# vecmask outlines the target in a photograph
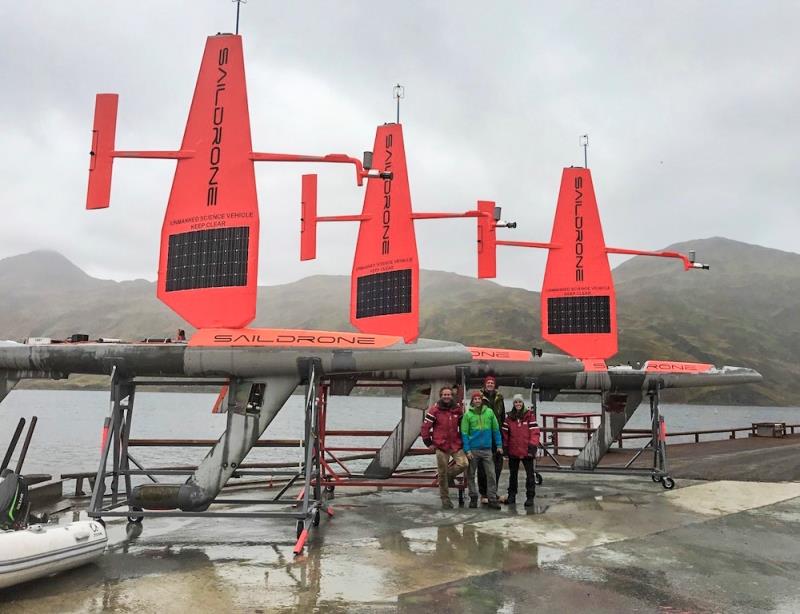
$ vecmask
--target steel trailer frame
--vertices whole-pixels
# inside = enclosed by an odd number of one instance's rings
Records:
[[[669,472],[667,459],[666,440],[666,428],[664,419],[660,412],[660,387],[656,386],[646,392],[649,399],[651,424],[651,435],[644,445],[640,447],[626,464],[621,466],[599,466],[593,469],[584,469],[562,465],[544,444],[540,444],[544,455],[552,461],[554,465],[545,465],[537,463],[535,471],[545,473],[567,473],[613,475],[633,475],[650,476],[653,482],[661,483],[664,489],[670,490],[674,488],[675,482]],[[632,467],[633,463],[648,450],[653,450],[653,461],[651,468],[644,468]],[[536,411],[535,390],[532,390],[531,399]],[[537,475],[537,485],[542,483],[541,476]],[[575,391],[583,394],[591,391]]]
[[[320,479],[320,369],[316,361],[311,361],[308,368],[305,399],[304,459],[297,471],[278,472],[274,471],[246,470],[236,471],[236,475],[285,475],[291,478],[272,499],[241,499],[216,496],[210,505],[241,506],[292,506],[293,510],[266,510],[260,509],[244,511],[226,510],[181,511],[167,510],[144,510],[131,504],[128,498],[132,485],[132,476],[146,476],[154,483],[158,483],[157,475],[191,475],[192,469],[148,469],[133,457],[128,450],[137,387],[159,385],[203,386],[229,384],[232,391],[245,380],[187,379],[154,380],[150,378],[126,377],[113,368],[110,389],[110,412],[104,423],[101,456],[87,512],[89,516],[102,521],[103,517],[127,517],[130,523],[141,523],[145,517],[224,517],[294,519],[296,523],[296,542],[293,550],[295,554],[301,554],[312,526],[318,526],[323,509],[332,518],[333,509],[326,505]],[[303,483],[297,497],[285,497],[286,492],[299,481]],[[110,478],[110,494],[107,494],[106,482]],[[120,488],[120,480],[124,481],[124,492]],[[110,497],[110,503],[103,502]]]

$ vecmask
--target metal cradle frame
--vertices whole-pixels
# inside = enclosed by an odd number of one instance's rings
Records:
[[[272,498],[230,498],[217,496],[206,511],[144,510],[131,504],[128,498],[134,476],[145,476],[154,483],[159,483],[158,476],[191,475],[193,469],[148,469],[133,457],[128,449],[137,387],[145,386],[213,386],[230,385],[232,394],[235,386],[245,383],[237,380],[203,379],[179,379],[161,380],[123,376],[115,369],[112,373],[110,392],[110,413],[104,423],[101,456],[88,509],[88,515],[101,520],[105,517],[127,517],[130,522],[137,523],[148,517],[224,517],[292,519],[296,521],[295,555],[301,553],[312,527],[319,524],[322,510],[333,517],[333,509],[325,504],[325,494],[320,479],[320,368],[313,360],[308,367],[305,400],[304,459],[296,471],[236,470],[236,477],[259,475],[284,475],[288,481]],[[302,486],[296,497],[285,497],[288,490],[297,485]],[[262,509],[279,506],[285,509]],[[236,509],[242,507],[255,508],[246,510]]]
[[[541,445],[544,456],[552,461],[554,465],[537,464],[537,472],[594,474],[607,475],[633,475],[650,476],[653,482],[661,483],[666,490],[674,489],[675,482],[669,473],[667,460],[666,439],[666,429],[664,419],[660,412],[660,392],[657,386],[647,392],[649,401],[651,424],[651,433],[646,443],[639,448],[631,459],[621,466],[599,466],[593,469],[585,469],[562,465],[547,447]],[[652,465],[648,467],[632,467],[636,460],[649,450],[652,451]],[[537,474],[537,483],[541,483],[541,478]]]

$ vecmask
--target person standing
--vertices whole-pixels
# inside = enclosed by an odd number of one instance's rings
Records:
[[[451,387],[442,387],[439,392],[440,396],[439,401],[426,412],[421,429],[421,435],[423,442],[426,446],[435,450],[440,494],[443,509],[452,509],[453,505],[449,493],[449,488],[453,483],[454,478],[465,470],[469,463],[464,451],[460,431],[460,426],[463,410],[455,401]],[[448,466],[452,458],[454,463],[452,467]]]
[[[481,391],[484,400],[484,404],[488,405],[493,411],[499,425],[504,423],[506,413],[503,396],[497,388],[496,378],[490,374],[484,380],[484,386]],[[503,464],[503,457],[502,453],[498,454],[495,446],[492,447],[492,455],[494,464],[493,468],[496,483],[499,484],[499,479],[502,472]],[[478,483],[480,494],[483,500],[482,502],[486,502],[487,493],[486,484],[486,477],[483,466],[479,466]]]
[[[464,451],[469,461],[468,481],[470,498],[469,508],[477,508],[479,491],[476,482],[478,468],[483,466],[486,477],[486,492],[488,506],[493,509],[500,509],[497,497],[497,483],[494,477],[493,450],[502,455],[502,442],[499,425],[494,412],[490,406],[486,404],[482,392],[476,391],[471,394],[470,406],[464,414],[461,421],[461,433]]]
[[[516,394],[513,398],[513,408],[506,416],[502,428],[502,434],[503,446],[508,455],[510,471],[507,504],[512,505],[516,504],[516,496],[518,489],[518,470],[521,461],[524,466],[526,475],[526,494],[525,507],[531,507],[534,501],[535,493],[535,458],[540,440],[540,430],[534,412],[525,407],[524,400],[521,394]]]

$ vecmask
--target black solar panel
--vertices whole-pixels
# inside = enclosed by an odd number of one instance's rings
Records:
[[[610,296],[579,296],[574,297],[549,298],[547,302],[548,316],[548,334],[576,334],[607,333],[611,332],[610,309]]]
[[[412,269],[404,269],[359,277],[357,281],[357,297],[356,318],[362,318],[400,313],[411,313],[412,275]]]
[[[171,235],[169,239],[166,286],[166,292],[203,288],[239,286],[247,286],[247,274],[249,239],[249,226],[195,231]]]

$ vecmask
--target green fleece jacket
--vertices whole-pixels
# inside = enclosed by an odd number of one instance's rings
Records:
[[[502,447],[502,441],[499,424],[492,408],[484,403],[479,410],[470,406],[461,419],[461,432],[463,447],[465,453],[475,449],[491,449],[494,441],[494,447]]]

